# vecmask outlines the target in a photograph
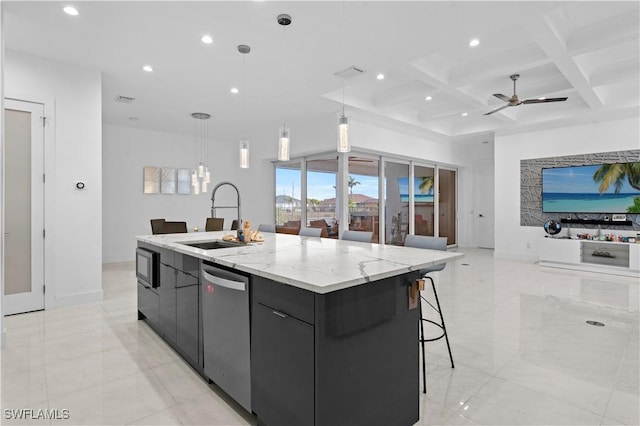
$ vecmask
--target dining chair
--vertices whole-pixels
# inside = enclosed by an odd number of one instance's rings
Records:
[[[206,232],[215,231],[222,231],[223,229],[224,222],[224,218],[214,218],[210,217],[206,219],[205,230]]]
[[[162,234],[165,232],[163,230],[164,226],[165,220],[166,219],[163,218],[159,219],[151,219],[150,221],[152,233],[153,235]]]
[[[165,221],[163,227],[163,232],[161,232],[165,234],[178,233],[187,233],[187,226],[186,222],[182,221]]]
[[[276,231],[276,229],[275,224],[259,224],[258,231],[262,232],[275,233]]]
[[[445,338],[452,368],[454,368],[454,364],[447,332],[439,300],[433,278],[427,274],[433,272],[445,270],[446,263],[442,263],[418,270],[420,274],[424,279],[428,279],[431,281],[436,307],[425,298],[421,292],[420,296],[421,300],[419,304],[420,325],[421,335],[419,341],[421,343],[422,357],[423,383],[423,393],[426,393],[426,373],[425,350],[425,342],[433,341]],[[413,235],[407,235],[403,246],[425,249],[447,251],[447,237],[436,237]],[[423,300],[440,315],[440,323],[431,320],[423,317],[422,305]],[[438,327],[442,330],[442,334],[436,337],[426,339],[424,336],[424,322],[430,323]]]
[[[372,239],[373,232],[369,231],[359,231],[345,230],[342,235],[342,240],[356,241],[361,242],[365,242],[370,243]]]
[[[302,227],[299,232],[300,237],[301,236],[316,237],[321,237],[323,229],[323,228]]]

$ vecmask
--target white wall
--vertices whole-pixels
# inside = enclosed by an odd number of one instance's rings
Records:
[[[103,259],[104,263],[133,260],[136,245],[135,236],[151,234],[150,218],[186,221],[190,230],[197,226],[203,230],[206,218],[210,216],[212,188],[219,182],[228,181],[239,187],[242,219],[250,220],[254,229],[261,223],[274,223],[274,170],[271,162],[277,153],[277,122],[272,128],[264,129],[253,128],[246,135],[250,140],[250,169],[239,169],[238,140],[219,140],[210,129],[209,142],[209,157],[205,160],[211,171],[212,183],[208,194],[192,195],[172,195],[168,194],[146,195],[142,193],[143,166],[151,166],[193,169],[193,136],[176,135],[135,128],[105,125],[103,132],[103,182],[104,198]],[[323,149],[320,140],[328,138],[333,148],[334,142],[311,124],[293,128],[292,137],[292,154],[312,150],[330,149],[328,144]],[[230,186],[222,186],[216,196],[216,206],[236,205],[236,194]],[[236,211],[219,209],[215,216],[225,218],[225,229],[229,229],[232,220],[236,218]]]
[[[520,160],[549,157],[635,149],[640,148],[640,118],[628,119],[581,125],[552,130],[505,136],[495,135],[495,160],[496,252],[496,256],[513,257],[537,261],[539,240],[545,235],[541,227],[520,227]]]
[[[50,126],[55,129],[55,134],[45,129],[45,169],[47,176],[45,188],[45,279],[49,297],[53,290],[53,300],[47,298],[48,307],[102,300],[102,240],[101,111],[101,74],[98,70],[85,69],[6,50],[4,70],[5,96],[29,100],[44,100]],[[83,181],[87,187],[81,191],[75,188],[76,181]]]

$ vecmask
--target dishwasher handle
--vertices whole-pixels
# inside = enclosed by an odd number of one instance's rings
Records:
[[[234,290],[242,291],[246,291],[246,283],[243,281],[239,281],[231,280],[217,276],[213,275],[207,271],[203,268],[201,271],[203,279],[208,282],[216,285],[222,287]]]

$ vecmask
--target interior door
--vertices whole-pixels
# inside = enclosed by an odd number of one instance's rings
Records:
[[[43,126],[44,104],[5,99],[4,192],[4,314],[7,315],[44,309],[44,131]]]
[[[494,164],[493,160],[479,160],[474,163],[473,171],[474,179],[475,227],[476,228],[477,244],[479,248],[489,248],[493,249],[495,245],[495,235],[494,190]]]

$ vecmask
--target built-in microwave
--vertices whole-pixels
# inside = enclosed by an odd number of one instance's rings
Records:
[[[155,288],[159,287],[158,266],[158,253],[154,252],[150,250],[138,247],[136,250],[136,274],[138,281],[147,287]]]

